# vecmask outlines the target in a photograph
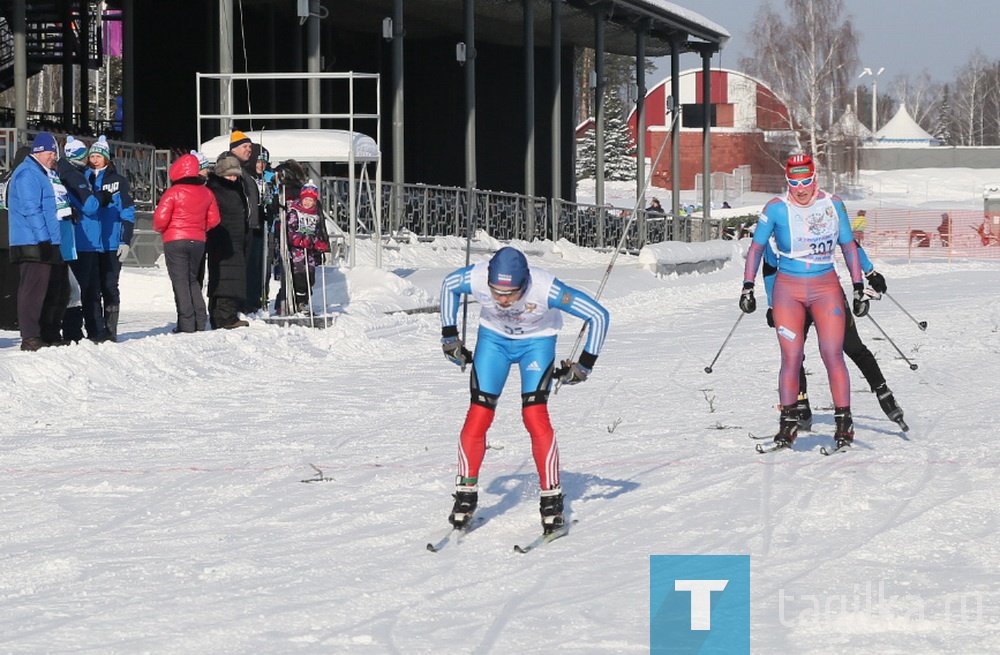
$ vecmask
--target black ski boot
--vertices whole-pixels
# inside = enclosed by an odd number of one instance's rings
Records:
[[[540,508],[541,520],[544,534],[550,534],[555,531],[561,529],[565,524],[563,514],[563,495],[560,488],[550,489],[541,491]]]
[[[798,412],[798,430],[803,431],[811,431],[813,420],[811,409],[807,393],[800,393],[796,405]]]
[[[118,338],[118,327],[120,307],[116,305],[111,306],[106,306],[104,310],[104,314],[108,335],[107,339],[113,342],[117,342]]]
[[[796,438],[799,427],[798,404],[787,408],[783,407],[781,413],[779,431],[773,439],[774,443],[780,447],[790,447]]]
[[[888,387],[886,383],[885,383],[873,390],[876,395],[882,409],[889,419],[897,423],[904,432],[908,431],[908,427],[903,418],[903,411],[895,400],[893,393]]]
[[[850,407],[835,407],[835,432],[834,436],[836,448],[840,448],[853,445],[854,436],[854,429],[852,416]]]
[[[471,525],[472,517],[477,507],[478,501],[478,486],[474,485],[456,485],[456,492],[452,495],[455,500],[452,511],[448,518],[452,526],[457,529],[466,529]]]

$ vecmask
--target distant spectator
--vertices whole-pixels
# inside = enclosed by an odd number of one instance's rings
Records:
[[[980,237],[982,246],[996,245],[1000,245],[1000,240],[997,235],[993,234],[991,216],[986,214],[982,223],[975,230]]]
[[[248,322],[239,318],[239,312],[245,303],[246,285],[246,260],[249,249],[249,206],[245,188],[241,180],[242,167],[239,159],[225,152],[217,161],[213,172],[208,177],[208,187],[215,196],[221,219],[220,223],[207,234],[206,248],[208,252],[208,311],[213,329],[230,329],[249,326]]]
[[[220,215],[214,194],[205,187],[205,178],[200,175],[198,158],[194,155],[188,154],[181,157],[170,167],[169,175],[173,185],[163,194],[154,212],[153,229],[162,234],[165,260],[174,295],[177,314],[176,332],[186,333],[206,330],[207,310],[198,276],[205,249],[206,233],[220,223]]]
[[[82,303],[82,290],[78,280],[76,271],[80,268],[76,244],[76,227],[89,215],[95,221],[99,209],[110,202],[112,197],[110,193],[95,194],[85,175],[88,148],[86,143],[72,136],[67,136],[64,146],[62,158],[57,161],[56,169],[67,191],[72,213],[71,221],[61,221],[63,243],[61,248],[64,259],[69,263],[71,295],[70,305],[66,310],[62,323],[63,337],[67,340],[78,342],[83,339],[84,311]],[[99,282],[96,274],[93,280],[94,286],[94,299],[99,295]]]
[[[724,201],[722,205],[722,208],[725,209],[731,209],[731,207],[730,203],[727,202],[729,201]]]
[[[311,289],[315,281],[315,267],[322,265],[324,253],[329,252],[329,243],[319,203],[319,188],[310,180],[302,187],[298,200],[293,202],[289,209],[287,219],[289,254],[291,265],[295,308],[298,313],[307,313],[311,311],[309,303]]]
[[[937,229],[939,233],[942,244],[945,248],[950,246],[950,238],[952,230],[951,221],[950,217],[948,213],[941,213],[941,222]]]
[[[88,176],[93,191],[100,195],[111,193],[111,201],[105,204],[99,210],[101,252],[99,269],[105,331],[104,338],[111,341],[117,341],[120,304],[119,278],[122,264],[129,252],[135,224],[135,208],[127,178],[117,172],[112,160],[111,149],[106,137],[102,135],[89,147],[88,162],[91,170]]]
[[[53,267],[63,262],[59,249],[61,238],[54,188],[49,176],[56,163],[58,147],[53,136],[45,131],[35,135],[30,154],[15,170],[9,181],[7,200],[9,209],[11,261],[19,264],[20,281],[18,291],[18,317],[22,351],[36,351],[48,345],[41,337],[41,319],[47,304],[54,300],[49,290]]]
[[[658,216],[664,216],[666,212],[664,210],[658,198],[653,197],[650,204],[646,209],[647,214],[651,216],[655,215]]]
[[[864,234],[867,227],[866,210],[860,209],[862,210],[858,210],[856,218],[852,220],[851,225],[854,238],[860,244],[862,244],[864,239]]]

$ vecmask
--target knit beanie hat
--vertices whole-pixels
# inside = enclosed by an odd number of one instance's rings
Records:
[[[46,132],[40,132],[33,138],[31,153],[34,154],[38,154],[42,152],[53,152],[57,154],[58,150],[55,138],[50,134]]]
[[[207,156],[200,152],[193,150],[191,150],[189,154],[193,155],[198,159],[199,165],[199,171],[211,169],[211,163]]]
[[[511,247],[503,247],[492,257],[488,266],[488,284],[498,289],[512,290],[524,287],[528,282],[530,275],[528,263],[523,253]]]
[[[110,147],[105,136],[101,135],[90,147],[88,156],[90,155],[99,154],[105,157],[106,160],[111,161],[111,156]]]
[[[238,146],[251,143],[251,139],[245,134],[242,131],[236,130],[231,133],[230,142],[230,150]]]
[[[307,197],[311,197],[318,202],[319,198],[319,190],[315,183],[310,178],[303,186],[300,192],[299,197],[300,200]]]
[[[215,165],[215,175],[223,177],[230,175],[240,175],[242,171],[242,167],[238,158],[229,154],[224,154],[220,156]]]
[[[85,161],[88,149],[86,144],[82,141],[72,136],[67,136],[64,146],[64,154],[66,159],[72,162],[81,163]]]

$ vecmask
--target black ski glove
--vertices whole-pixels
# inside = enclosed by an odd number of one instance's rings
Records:
[[[740,309],[745,313],[753,313],[756,309],[756,301],[754,295],[754,282],[743,282],[743,290],[739,302]]]
[[[464,343],[458,336],[458,332],[455,326],[442,327],[442,350],[447,359],[457,365],[464,368],[467,362],[472,361],[472,353],[464,347]]]
[[[99,202],[101,208],[107,207],[112,202],[113,198],[113,194],[106,190],[102,189],[93,194],[98,198]]]
[[[887,284],[884,276],[873,269],[873,270],[866,274],[866,277],[872,289],[880,294],[887,292]]]
[[[867,315],[870,307],[869,300],[865,292],[865,287],[863,283],[853,283],[853,312],[856,317],[863,317]]]

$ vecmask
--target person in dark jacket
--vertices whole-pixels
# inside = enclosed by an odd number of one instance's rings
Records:
[[[67,191],[69,203],[72,211],[69,220],[60,220],[63,240],[62,255],[69,265],[69,282],[77,301],[70,301],[71,306],[66,309],[62,321],[62,333],[65,340],[77,342],[84,338],[83,327],[84,322],[83,307],[80,301],[81,291],[76,272],[78,255],[76,247],[75,226],[81,223],[85,215],[96,217],[99,209],[108,205],[111,201],[112,195],[107,191],[94,192],[85,175],[88,147],[84,142],[72,136],[68,136],[63,146],[63,157],[56,162],[56,171]],[[99,287],[95,286],[95,299]]]
[[[49,290],[53,267],[63,263],[59,248],[61,239],[54,187],[49,174],[56,164],[58,147],[52,134],[42,132],[34,137],[30,155],[15,170],[9,181],[7,198],[9,214],[9,230],[12,261],[19,263],[20,281],[18,291],[18,316],[22,350],[35,351],[48,345],[41,337],[41,318],[47,306],[55,300]]]
[[[135,225],[135,209],[128,180],[117,172],[112,162],[111,147],[103,135],[89,147],[88,161],[91,168],[88,177],[94,192],[107,192],[111,194],[111,201],[98,211],[100,229],[101,255],[99,259],[100,293],[103,304],[103,319],[107,340],[116,341],[120,306],[119,282],[121,266],[129,251]]]
[[[205,178],[199,174],[199,159],[194,155],[188,154],[180,157],[168,170],[173,185],[162,196],[154,212],[153,229],[162,234],[165,261],[174,293],[177,316],[176,332],[192,332],[205,330],[207,319],[206,307],[198,275],[205,249],[206,233],[220,223],[219,209],[214,195],[205,185]]]
[[[226,152],[217,159],[214,171],[208,178],[208,187],[215,196],[221,219],[220,224],[208,232],[206,246],[208,253],[208,311],[213,328],[231,329],[250,325],[247,321],[239,318],[239,311],[244,306],[246,291],[246,261],[249,250],[249,233],[250,204],[241,179],[241,160]]]

